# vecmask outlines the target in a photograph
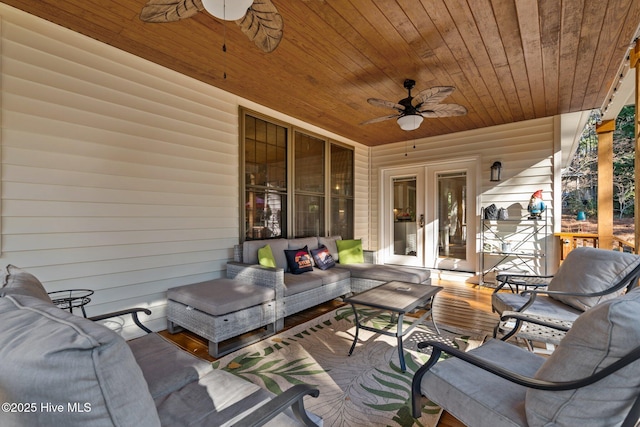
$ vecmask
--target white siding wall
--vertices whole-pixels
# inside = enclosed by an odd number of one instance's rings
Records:
[[[357,236],[367,233],[368,199],[368,149],[288,118],[212,87],[1,4],[2,21],[2,253],[0,262],[25,268],[42,280],[48,291],[88,287],[96,291],[87,309],[89,316],[135,306],[152,308],[153,316],[142,320],[154,330],[165,329],[166,288],[224,276],[226,263],[232,256],[232,247],[239,241],[238,108],[240,104],[356,146],[356,199]],[[127,337],[138,332],[127,319],[124,332]]]
[[[480,192],[477,199],[478,210],[475,221],[476,231],[479,231],[480,208],[495,203],[497,207],[514,208],[520,204],[525,214],[531,193],[542,188],[544,200],[549,208],[553,205],[552,198],[561,196],[553,194],[554,122],[554,118],[545,118],[498,126],[408,142],[374,147],[371,156],[372,167],[371,172],[371,249],[381,249],[382,239],[378,234],[381,208],[382,204],[379,195],[381,170],[405,164],[420,165],[432,162],[454,160],[461,157],[479,156],[480,160],[478,177]],[[490,166],[497,160],[502,162],[502,182],[490,182]],[[556,259],[553,249],[554,239],[550,237],[548,241],[550,252],[546,262]],[[552,221],[553,216],[550,208],[549,217],[549,234],[553,229]]]

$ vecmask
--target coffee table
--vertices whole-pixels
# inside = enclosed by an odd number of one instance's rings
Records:
[[[392,281],[345,299],[352,307],[355,316],[356,330],[353,343],[349,351],[351,356],[358,340],[359,328],[397,338],[399,359],[402,372],[406,372],[406,367],[403,350],[403,336],[407,334],[430,315],[436,332],[440,333],[433,318],[432,309],[435,295],[443,289],[442,287],[396,281]],[[363,324],[385,311],[391,312],[391,321],[386,329],[380,329]],[[404,315],[417,309],[424,309],[425,311],[420,317],[415,319],[408,328],[403,328]],[[379,309],[369,316],[361,320],[356,309],[356,305]],[[392,326],[396,326],[396,331],[390,331]],[[393,320],[397,317],[397,323]]]

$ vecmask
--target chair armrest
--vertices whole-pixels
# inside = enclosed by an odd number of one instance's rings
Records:
[[[303,397],[309,395],[315,398],[319,395],[319,390],[307,384],[297,384],[287,390],[274,398],[234,424],[234,426],[239,427],[260,426],[266,423],[285,410],[291,407],[296,417],[305,425],[311,427],[317,427],[317,424],[310,419],[304,407]]]
[[[509,286],[512,292],[514,291],[512,285],[518,286],[533,287],[539,288],[547,286],[554,275],[534,275],[518,274],[505,273],[496,275],[496,279],[499,283],[498,287],[494,290],[493,294],[504,288],[504,286]]]
[[[573,324],[574,322],[535,315],[514,311],[504,311],[499,321],[504,322],[513,319],[516,321],[514,327],[501,338],[501,340],[506,341],[519,332],[524,323],[530,323],[557,330],[567,332]]]
[[[143,325],[140,321],[138,317],[138,313],[142,312],[148,315],[152,314],[151,310],[144,308],[132,308],[115,312],[103,314],[97,316],[89,317],[90,320],[95,321],[105,320],[110,318],[123,316],[124,315],[131,314],[133,320],[136,325],[147,333],[151,333],[152,331]]]

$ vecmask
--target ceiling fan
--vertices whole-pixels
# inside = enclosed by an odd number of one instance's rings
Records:
[[[149,0],[140,12],[140,19],[145,22],[152,23],[164,23],[173,22],[189,18],[204,10],[217,18],[229,21],[234,21],[240,27],[242,32],[262,50],[267,53],[272,52],[280,43],[283,33],[283,20],[277,9],[270,0]]]
[[[456,89],[451,86],[438,86],[427,89],[420,92],[413,98],[410,91],[415,87],[415,81],[407,78],[404,82],[404,87],[408,92],[408,96],[396,103],[375,98],[370,98],[366,101],[372,105],[387,108],[395,109],[398,113],[368,120],[360,124],[367,124],[379,122],[395,118],[401,129],[408,131],[418,129],[424,118],[432,118],[459,116],[467,114],[467,110],[464,106],[457,104],[439,104]]]

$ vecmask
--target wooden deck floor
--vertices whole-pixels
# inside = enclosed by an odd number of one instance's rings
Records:
[[[457,280],[433,280],[434,285],[444,286],[444,290],[437,295],[434,307],[434,314],[436,322],[486,334],[491,334],[498,319],[497,315],[491,312],[491,297],[492,289],[487,288]],[[166,331],[162,331],[162,335],[170,339],[183,348],[204,359],[212,361],[217,360],[208,354],[208,344],[206,340],[196,335],[186,331],[171,335]],[[305,322],[342,305],[340,301],[331,301],[291,316],[285,319],[285,329]],[[437,427],[461,427],[465,426],[449,414],[444,413]]]

